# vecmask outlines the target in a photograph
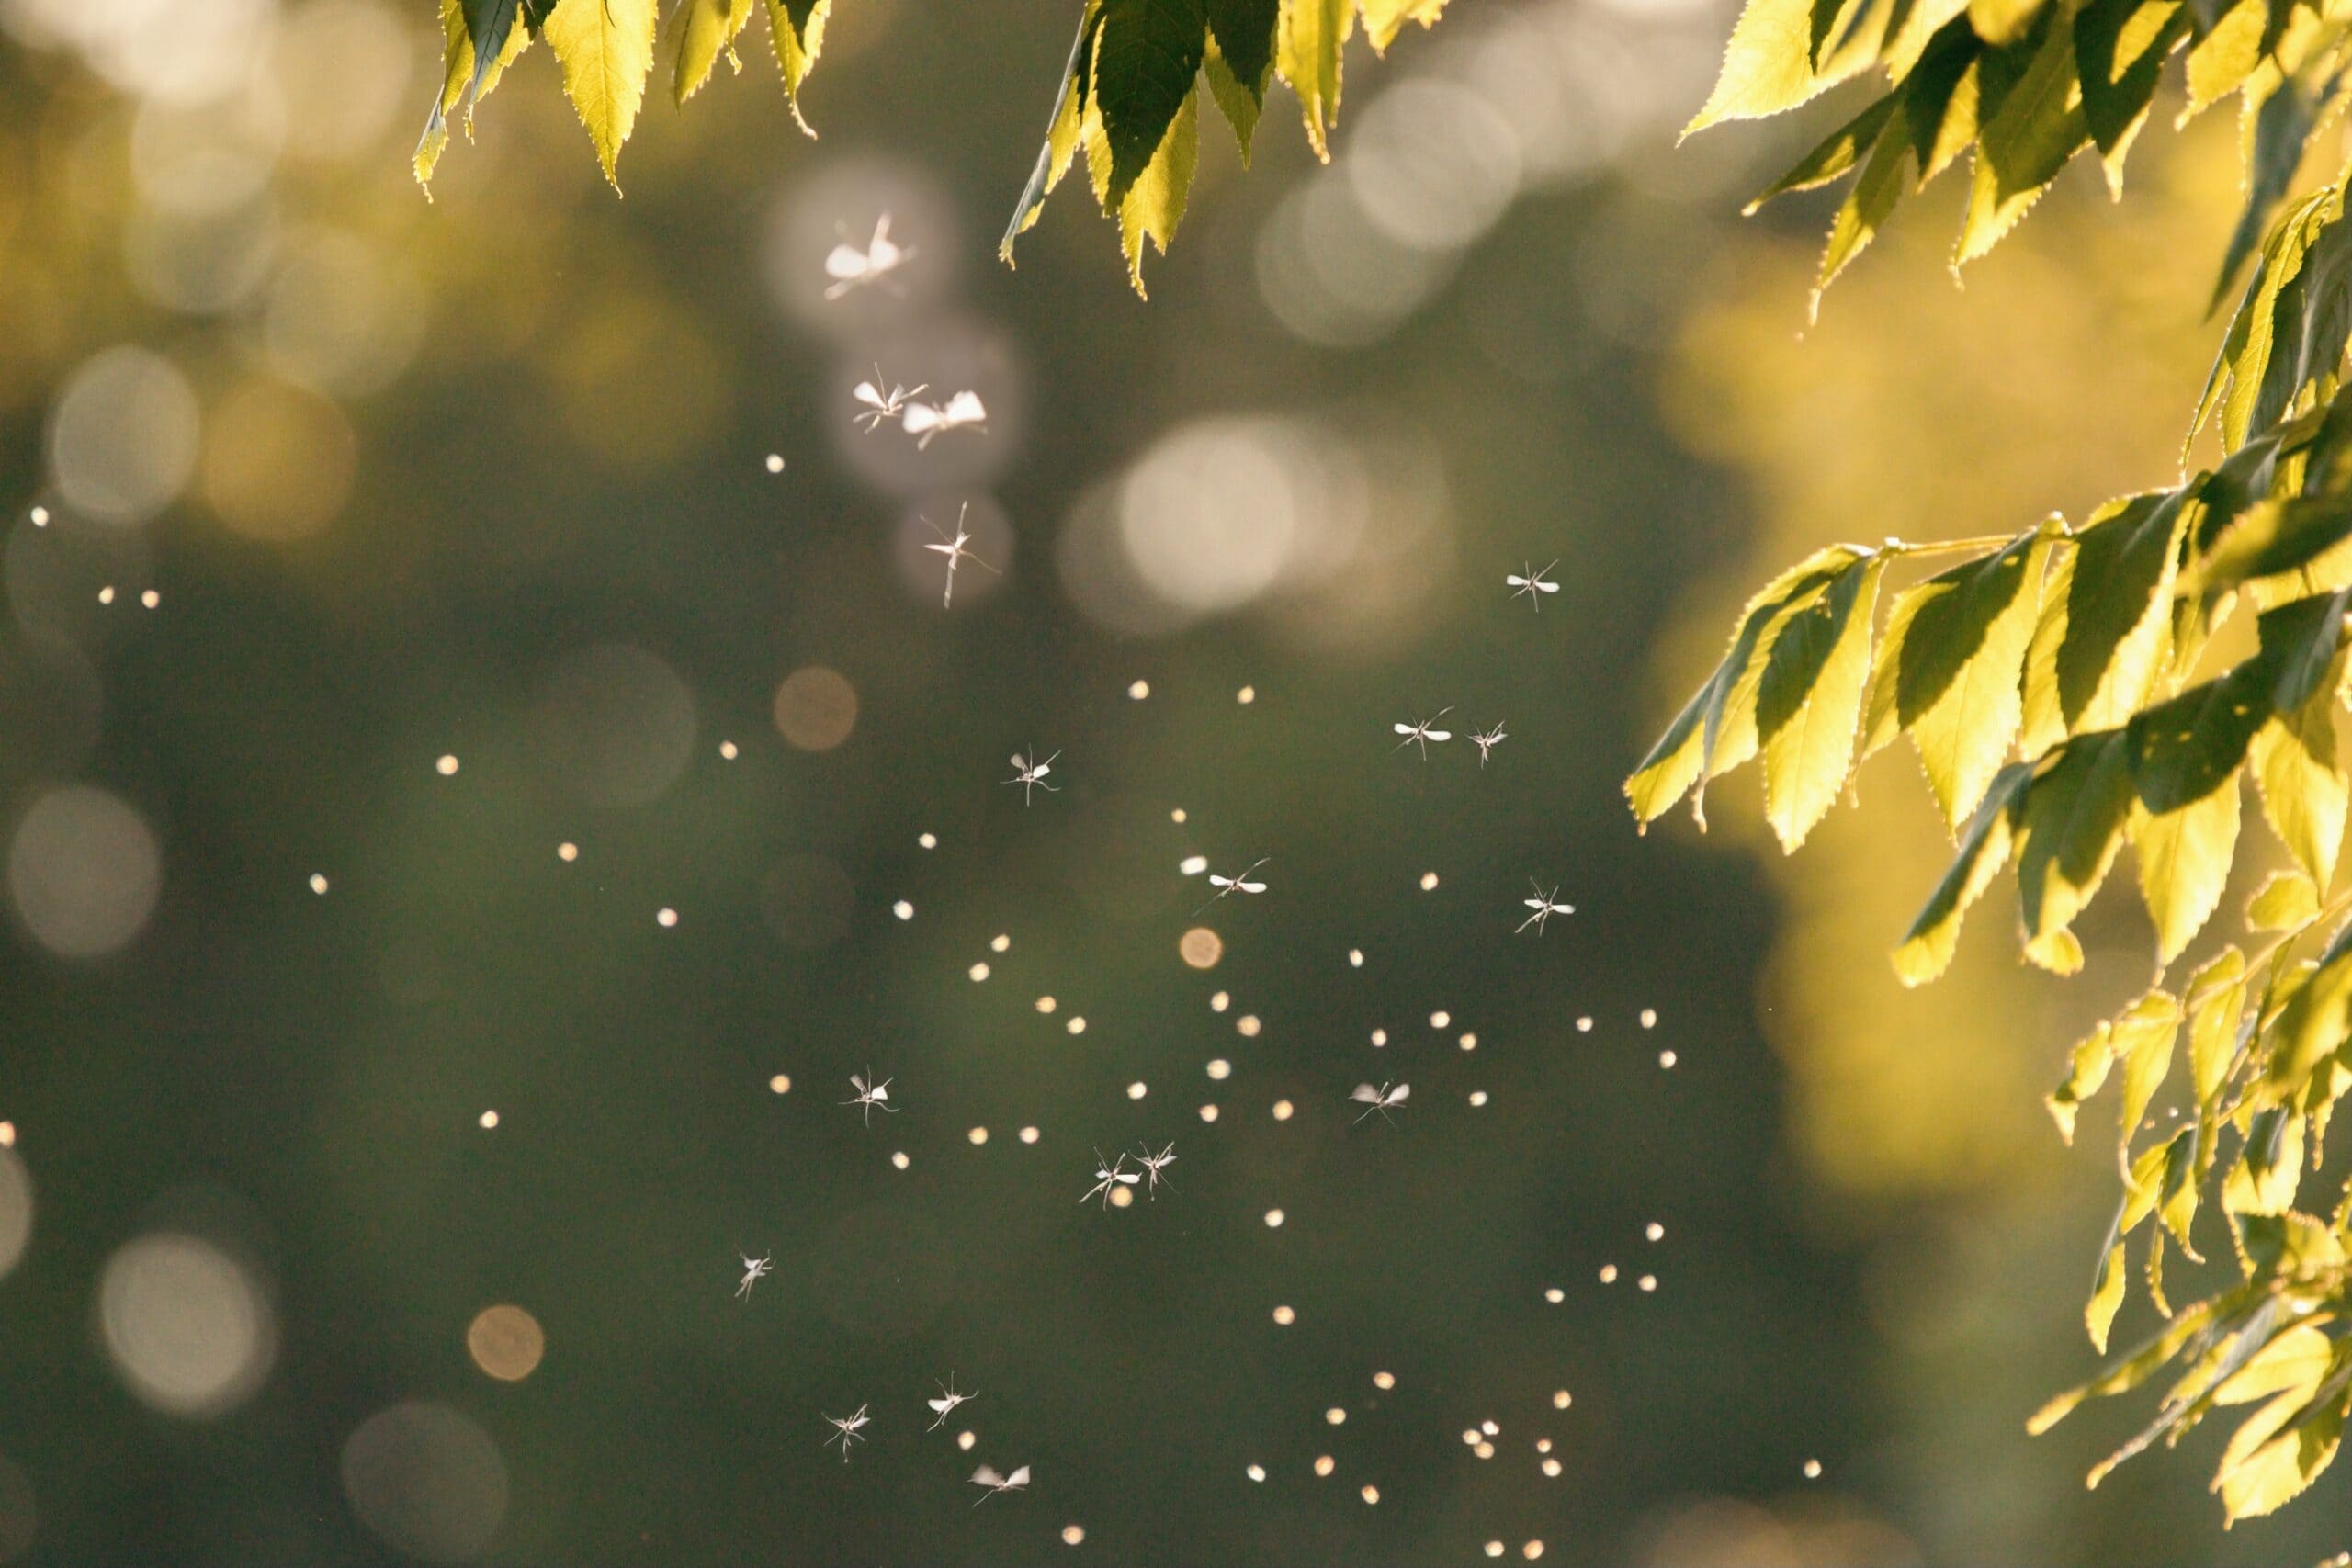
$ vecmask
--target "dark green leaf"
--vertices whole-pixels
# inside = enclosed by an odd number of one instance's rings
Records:
[[[1150,163],[1191,92],[1204,56],[1207,22],[1202,0],[1102,0],[1100,40],[1096,50],[1092,97],[1101,113],[1112,156],[1105,207],[1115,208]]]

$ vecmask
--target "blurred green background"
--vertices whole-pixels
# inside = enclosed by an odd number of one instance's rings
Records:
[[[1814,121],[1670,141],[1709,81],[1730,16],[1704,0],[1486,0],[1349,67],[1336,161],[1316,165],[1276,94],[1250,173],[1212,125],[1191,221],[1135,299],[1110,229],[1065,189],[1008,272],[992,259],[1069,43],[1057,14],[843,0],[797,134],[759,49],[682,114],[651,101],[613,195],[535,50],[419,195],[406,156],[437,73],[432,16],[390,0],[0,0],[0,800],[11,922],[0,963],[0,1562],[116,1564],[886,1562],[1809,1564],[2307,1562],[2337,1546],[2345,1484],[2223,1538],[2202,1443],[2079,1485],[2139,1413],[2104,1409],[2030,1442],[2024,1415],[2092,1367],[2078,1315],[2112,1182],[2097,1147],[2060,1148],[2037,1105],[2075,1030],[2134,987],[2145,937],[2113,912],[2075,986],[2029,977],[1987,920],[1939,987],[1903,994],[1882,958],[1944,853],[1908,761],[1885,761],[1793,863],[1770,855],[1738,783],[1710,802],[1717,830],[1634,836],[1615,789],[1765,570],[1829,539],[1980,533],[2165,479],[2211,336],[2199,316],[2235,175],[2227,128],[2155,138],[2142,192],[2120,209],[2078,169],[2004,251],[1951,288],[1930,214],[1911,214],[1803,329],[1823,204],[1735,217]],[[885,376],[984,395],[989,426],[930,446],[852,427],[851,385]],[[916,255],[890,288],[822,300],[824,253],[887,212]],[[1108,1213],[1080,1207],[1094,1153],[1174,1140],[1173,1191]],[[1493,759],[1394,751],[1390,726],[1453,704],[1453,728],[1508,724]],[[980,554],[945,610],[927,526],[968,505]],[[1271,892],[1203,912],[1187,855],[1228,872],[1264,854]],[[1004,759],[1035,746],[1064,787],[1024,809]],[[1412,1083],[1396,1126],[1352,1122],[1361,1080]],[[977,1462],[1035,1467],[1030,1490],[970,1507]],[[870,1402],[870,1440],[842,1465],[820,1419]],[[872,1067],[903,1110],[862,1126],[846,1079]],[[1502,576],[1557,558],[1560,591],[1532,614]],[[923,1401],[950,1372],[981,1396],[929,1435]],[[1514,936],[1531,875],[1577,911]],[[775,1270],[738,1301],[741,1253]]]

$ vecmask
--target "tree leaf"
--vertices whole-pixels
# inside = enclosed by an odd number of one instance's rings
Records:
[[[2019,220],[2068,160],[2090,140],[2075,66],[2072,28],[2049,27],[2026,72],[1980,132],[1969,206],[1955,255],[1955,265],[1963,265],[1986,254]]]
[[[1873,556],[1849,567],[1807,607],[1788,618],[1772,643],[1758,687],[1757,722],[1763,747],[1766,814],[1785,852],[1793,852],[1835,801],[1849,772],[1870,660],[1872,617],[1883,558]]]
[[[1354,24],[1355,0],[1281,0],[1274,61],[1275,70],[1299,97],[1308,140],[1318,159],[1329,160],[1328,130],[1335,121],[1340,97],[1342,50]]]
[[[2087,1399],[2109,1396],[2134,1389],[2179,1354],[2183,1348],[2207,1331],[2216,1315],[2232,1304],[2230,1296],[2216,1296],[2187,1309],[2129,1356],[2096,1378],[2049,1401],[2028,1420],[2027,1429],[2030,1435],[2042,1435]]]
[[[1873,675],[1870,733],[1874,739],[1887,724],[1910,732],[1946,822],[1955,828],[1973,807],[2007,752],[2021,716],[2020,671],[2037,616],[2040,585],[2052,531],[2047,526],[2021,536],[1996,554],[1950,570],[1899,594]]]
[[[1100,6],[1091,0],[1084,8],[1057,96],[1054,113],[1046,140],[1012,217],[1000,243],[999,256],[1009,267],[1014,264],[1014,241],[1036,222],[1046,198],[1066,174],[1080,142],[1087,78],[1091,73],[1095,37],[1101,15]]]
[[[816,134],[801,113],[798,93],[820,52],[832,0],[765,0],[772,43],[787,96],[787,103],[796,122],[811,138]]]
[[[2271,1512],[2306,1489],[2332,1463],[2340,1445],[2352,1384],[2342,1372],[2339,1356],[2338,1370],[2318,1393],[2307,1400],[2299,1391],[2282,1393],[2245,1423],[2230,1439],[2211,1486],[2223,1501],[2226,1525]]]
[[[2237,1027],[2246,991],[2246,964],[2237,948],[2230,946],[2194,973],[2186,988],[2192,1089],[2201,1111],[2212,1106],[2235,1052]]]
[[[2162,990],[2153,990],[2132,1004],[2118,1021],[2115,1047],[2122,1070],[2119,1134],[2119,1156],[2128,1154],[2131,1139],[2168,1073],[2181,1014],[2178,1000]],[[2190,1133],[2183,1128],[2181,1137]]]
[[[1879,97],[1838,130],[1744,208],[1744,214],[1751,215],[1778,196],[1823,186],[1853,170],[1875,145],[1903,100],[1899,89]]]
[[[673,73],[673,100],[682,106],[707,82],[721,51],[731,52],[734,42],[752,14],[752,0],[686,0],[681,10],[678,52]]]
[[[2333,1340],[2317,1327],[2300,1324],[2288,1328],[2268,1342],[2213,1391],[2212,1403],[2224,1406],[2248,1404],[2291,1391],[2307,1400],[2328,1372],[2333,1357]]]
[[[545,37],[562,66],[565,89],[593,141],[606,178],[617,191],[616,159],[634,126],[652,64],[656,21],[656,0],[556,0],[544,27]]]
[[[1910,164],[1910,144],[1904,133],[1905,120],[1899,117],[1884,127],[1858,180],[1835,215],[1808,304],[1808,320],[1817,320],[1820,300],[1830,284],[1870,243],[1897,205],[1905,186],[1905,174]]]
[[[2110,1231],[2110,1241],[2104,1251],[2092,1292],[2085,1306],[2085,1324],[2089,1339],[2097,1352],[2105,1354],[2113,1320],[2121,1305],[2127,1285],[2125,1247],[2120,1224]]]
[[[2319,893],[2311,877],[2301,871],[2274,871],[2247,904],[2247,926],[2256,931],[2280,931],[2300,928],[2316,919],[2321,904]]]
[[[1680,134],[1685,137],[1724,120],[1769,117],[1795,107],[1871,63],[1873,51],[1857,37],[1815,62],[1814,0],[1749,0],[1729,39],[1719,77],[1707,101]],[[1844,0],[1834,8],[1832,25],[1823,31],[1832,37],[1846,32],[1839,24],[1862,6],[1867,0]]]
[[[2147,1050],[2161,1033],[2163,1053],[2167,1062],[2181,1014],[2177,1000],[2158,988],[2137,998],[2115,1017],[2102,1021],[2070,1052],[2067,1076],[2044,1101],[2065,1143],[2071,1144],[2079,1108],[2100,1090],[2116,1061]],[[2124,1121],[2126,1131],[2138,1119],[2134,1116]]]
[[[2255,250],[2290,186],[2329,89],[2314,90],[2290,75],[2262,104],[2255,118],[2248,164],[2245,202],[2225,251],[2208,310],[2217,309],[2244,260]]]
[[[1167,141],[1171,126],[1191,98],[1205,45],[1207,20],[1202,0],[1103,0],[1092,84],[1092,101],[1100,110],[1112,157],[1106,209],[1119,206]],[[1131,272],[1140,272],[1131,251]]]
[[[2130,753],[2124,731],[2111,729],[2075,738],[2042,763],[2024,798],[2018,830],[2018,877],[2027,955],[2045,967],[2069,974],[2078,964],[2078,948],[2051,939],[2065,931],[2101,885],[2122,842],[2133,796]]]
[[[2019,39],[2042,9],[2049,0],[1968,0],[1967,12],[1973,29],[1988,44],[2006,45]]]
[[[2074,18],[2073,28],[2086,125],[2101,154],[2111,194],[2120,199],[2122,164],[2146,117],[2167,56],[2188,33],[2188,17],[2176,0],[2093,0]]]
[[[1205,0],[1204,9],[1211,42],[1237,83],[1250,89],[1253,99],[1262,106],[1265,84],[1272,70],[1280,17],[1280,0]],[[1428,7],[1432,17],[1437,6]]]
[[[2254,734],[2270,716],[2270,671],[2263,660],[2249,660],[2223,676],[2203,682],[2133,717],[2129,728],[2133,775],[2141,801],[2151,813],[2164,814],[2203,799],[2240,767]]]
[[[1244,166],[1248,167],[1255,129],[1261,110],[1265,83],[1272,70],[1247,83],[1237,76],[1224,56],[1213,29],[1208,38],[1203,63],[1203,74],[1212,96],[1234,134]]]
[[[1131,283],[1140,297],[1146,295],[1142,271],[1145,241],[1149,240],[1164,256],[1182,217],[1197,163],[1198,119],[1196,93],[1188,95],[1149,164],[1129,188],[1120,206],[1119,221],[1122,245],[1127,260]]]
[[[1417,22],[1425,28],[1434,26],[1446,0],[1362,0],[1362,17],[1367,36],[1376,52],[1384,53],[1407,22]]]
[[[2169,611],[2180,546],[2189,522],[2188,491],[2151,492],[2108,503],[2075,536],[2078,556],[2062,604],[2051,593],[2042,615],[2045,626],[2056,621],[2053,681],[2058,711],[2066,733],[2123,725],[2142,706],[2162,669],[2170,625]]]
[[[2248,751],[2267,821],[2311,881],[2320,887],[2330,886],[2342,842],[2352,784],[2338,761],[2332,689],[2316,693],[2293,714],[2275,716],[2255,736]]]
[[[1965,913],[1988,887],[2009,858],[2019,803],[2033,773],[2030,765],[2012,762],[1997,775],[1960,844],[1954,859],[1894,954],[1893,963],[1904,985],[1916,987],[1937,977],[1948,967]]]
[[[2188,105],[2182,116],[2184,121],[2238,89],[2261,62],[2266,18],[2264,0],[2237,0],[2189,51],[2187,72]]]
[[[447,114],[462,107],[469,128],[473,107],[490,94],[505,70],[529,45],[529,31],[513,28],[514,6],[507,5],[503,24],[495,11],[484,8],[495,0],[442,0],[440,13],[444,39],[444,80],[412,161],[413,173],[429,196],[429,181],[447,141]],[[472,39],[476,32],[499,38],[496,52],[478,58]]]
[[[2129,831],[2137,856],[2140,888],[2157,933],[2160,963],[2169,964],[2188,945],[2220,903],[2233,859],[2240,825],[2241,797],[2234,773],[2201,800],[2160,815],[2135,808]]]
[[[1641,827],[1656,819],[1694,785],[1753,756],[1756,747],[1754,715],[1755,694],[1778,622],[1866,553],[1849,547],[1832,547],[1787,570],[1750,599],[1743,610],[1724,660],[1676,717],[1623,786]]]

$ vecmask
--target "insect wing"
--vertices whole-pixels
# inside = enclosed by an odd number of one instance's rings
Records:
[[[1534,580],[1528,584],[1538,592],[1547,593],[1557,592],[1560,585],[1547,581]]]
[[[1267,885],[1262,882],[1241,881],[1235,884],[1240,890],[1250,894],[1257,894],[1265,891]]]
[[[1013,1472],[1001,1484],[1008,1489],[1024,1488],[1028,1483],[1030,1477],[1030,1466],[1023,1465]]]
[[[1410,1090],[1409,1084],[1398,1084],[1394,1090],[1384,1098],[1383,1104],[1388,1106],[1401,1105],[1408,1098]]]
[[[841,280],[848,280],[863,276],[872,269],[865,253],[844,242],[836,245],[825,257],[824,267],[829,276]]]
[[[967,389],[955,393],[944,410],[944,423],[979,423],[986,418],[986,410],[977,392]]]
[[[1368,1083],[1359,1084],[1350,1096],[1351,1100],[1360,1103],[1374,1104],[1380,1103],[1383,1092]]]
[[[1433,741],[1443,741],[1452,739],[1452,732],[1436,729],[1429,729],[1424,732],[1428,739]]]
[[[984,1464],[978,1468],[971,1478],[972,1483],[996,1488],[1005,1484],[1004,1480],[993,1467]]]

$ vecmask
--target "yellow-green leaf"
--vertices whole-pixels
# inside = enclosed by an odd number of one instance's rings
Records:
[[[616,159],[635,123],[652,63],[656,24],[656,0],[556,0],[542,30],[562,66],[565,89],[595,146],[605,174],[617,190]]]
[[[2120,1234],[2116,1234],[2106,1249],[2092,1295],[2086,1303],[2085,1321],[2087,1335],[2095,1349],[2104,1355],[2112,1324],[2123,1300],[2127,1284],[2125,1244]]]
[[[2020,38],[2049,0],[1970,0],[1966,7],[1972,28],[1987,44],[2003,45],[2012,43]]]
[[[1982,256],[2013,228],[2066,163],[2091,138],[2083,109],[2071,28],[2049,28],[2030,66],[1981,131],[1969,205],[1954,259],[1957,265]]]
[[[2240,0],[2189,50],[2187,69],[2188,103],[2181,118],[2185,121],[2235,91],[2261,62],[2263,38],[2267,17],[2266,0]]]
[[[2075,738],[2044,763],[2026,793],[2019,824],[2018,877],[2027,955],[2045,967],[2067,974],[2079,963],[2077,944],[2057,939],[2097,892],[2121,845],[2133,797],[2128,753],[2122,732],[2110,730]]]
[[[1384,52],[1408,22],[1417,22],[1425,29],[1435,25],[1446,0],[1361,0],[1361,13],[1367,36],[1376,52]]]
[[[673,87],[674,101],[682,105],[707,83],[721,52],[732,57],[733,44],[752,14],[752,0],[685,0],[682,12]]]
[[[2317,1327],[2306,1324],[2290,1327],[2269,1341],[2213,1391],[2212,1403],[2225,1406],[2248,1404],[2283,1393],[2295,1392],[2307,1400],[2326,1374],[2333,1356],[2333,1340]]]
[[[1275,72],[1299,96],[1307,138],[1317,157],[1329,161],[1328,132],[1336,119],[1341,93],[1343,49],[1354,23],[1355,0],[1283,0],[1276,30]]]
[[[1763,746],[1766,814],[1785,852],[1793,852],[1837,798],[1849,770],[1870,661],[1871,628],[1883,558],[1874,556],[1846,569],[1819,597],[1787,620],[1773,641],[1759,684],[1757,721]]]
[[[1082,13],[1072,48],[1064,70],[1048,133],[1012,217],[1000,242],[999,256],[1009,266],[1013,265],[1015,240],[1035,223],[1046,196],[1060,183],[1081,143],[1083,79],[1091,62],[1100,8],[1096,0],[1090,0]]]
[[[797,93],[820,53],[832,0],[765,0],[771,39],[793,117],[803,131],[813,138],[815,132],[802,114]]]
[[[2249,927],[2256,931],[2278,931],[2298,928],[2315,919],[2321,907],[2318,892],[2311,878],[2301,871],[2280,871],[2272,874],[2248,903],[2246,918]]]
[[[2154,989],[2134,1002],[2118,1021],[2114,1047],[2122,1066],[2119,1150],[2127,1153],[2130,1140],[2170,1069],[2181,1011],[2178,1001],[2166,992]]]
[[[2012,763],[1996,778],[1947,871],[1892,958],[1903,984],[1915,987],[1938,977],[1950,964],[1962,919],[2007,862],[2013,840],[2018,806],[2033,773],[2027,763]]]
[[[1148,240],[1164,256],[1183,214],[1197,163],[1198,90],[1188,93],[1163,140],[1141,175],[1132,184],[1119,205],[1119,230],[1132,285],[1139,296],[1146,296],[1142,272],[1145,242]]]
[[[2332,1462],[2339,1448],[2351,1389],[2339,1371],[2318,1394],[2308,1399],[2299,1391],[2281,1394],[2244,1424],[2230,1440],[2211,1485],[2223,1500],[2226,1525],[2269,1513],[2305,1490]]]
[[[1815,23],[1814,0],[1750,0],[1731,34],[1717,83],[1705,104],[1681,132],[1685,137],[1723,120],[1768,117],[1792,108],[1870,64],[1874,51],[1864,29],[1847,25],[1867,0],[1832,0],[1837,13],[1826,34],[1845,40],[1815,66],[1814,42]]]
[[[2319,691],[2295,714],[2272,716],[2256,735],[2248,750],[2265,815],[2278,839],[2316,886],[2329,885],[2342,841],[2352,785],[2338,761],[2334,720],[2335,696],[2332,687]]]
[[[2137,857],[2141,892],[2157,932],[2160,962],[2167,964],[2188,946],[2219,904],[2233,858],[2240,827],[2241,797],[2234,774],[2201,800],[2158,815],[2134,804],[2129,833]]]
[[[1955,829],[1973,807],[2008,751],[2020,721],[2020,667],[2037,619],[2040,587],[2052,534],[2047,526],[2021,536],[1993,556],[1957,567],[1908,590],[1898,600],[1873,677],[1871,735],[1887,720],[1910,733],[1946,823]]]

